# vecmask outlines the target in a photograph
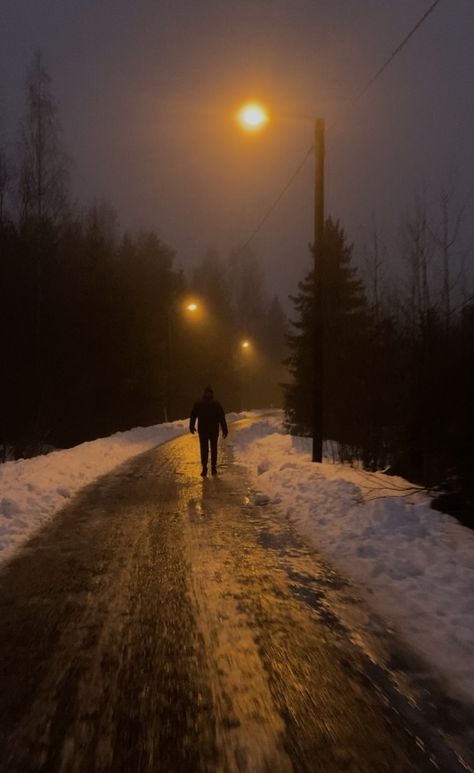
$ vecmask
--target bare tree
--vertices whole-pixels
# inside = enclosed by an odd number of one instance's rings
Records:
[[[21,218],[23,222],[33,219],[40,222],[46,220],[56,222],[65,211],[66,203],[66,187],[68,167],[68,161],[59,144],[59,129],[57,108],[51,93],[51,79],[44,66],[42,53],[39,49],[35,54],[27,76],[26,91],[26,111],[20,126],[19,154],[20,158],[19,191]]]
[[[12,176],[10,160],[8,156],[6,143],[4,137],[2,117],[3,111],[3,103],[0,101],[0,177],[0,225],[4,222],[6,215],[6,205],[10,192],[11,180]]]
[[[380,242],[379,232],[375,214],[374,212],[372,216],[371,233],[371,241],[370,245],[365,247],[364,271],[368,288],[368,294],[371,304],[371,309],[373,313],[375,321],[379,321],[382,296],[383,266],[386,253],[384,246]]]
[[[48,272],[54,240],[54,231],[65,215],[67,202],[66,189],[68,162],[60,146],[58,114],[51,90],[51,79],[44,66],[42,54],[39,49],[34,55],[26,79],[26,110],[20,125],[18,190],[21,224],[34,232],[34,236],[30,241],[30,258],[35,278],[35,325],[34,330],[37,395],[36,421],[32,431],[38,440],[44,440],[48,431],[43,422],[45,397],[48,391],[49,370],[47,366],[47,357],[51,355],[48,346],[47,324],[50,317],[45,294],[49,279]]]
[[[0,147],[0,224],[4,221],[6,212],[6,202],[9,192],[10,181],[11,177],[10,173],[10,169],[6,153],[4,148]]]
[[[433,233],[433,237],[437,246],[441,253],[442,273],[442,305],[446,331],[449,329],[452,313],[452,307],[451,296],[453,291],[464,273],[465,266],[462,258],[459,276],[453,279],[453,273],[454,261],[453,248],[457,241],[468,203],[464,203],[454,214],[450,205],[450,197],[447,191],[443,190],[441,194],[440,206],[441,210],[441,225],[438,233]]]
[[[434,247],[432,233],[428,224],[426,194],[422,196],[416,196],[413,209],[406,216],[402,226],[402,231],[404,239],[404,251],[409,270],[410,313],[414,324],[425,318],[430,309],[430,296],[429,267],[433,257]]]
[[[236,249],[229,255],[228,262],[229,281],[233,298],[233,303],[241,325],[249,333],[254,333],[261,327],[264,317],[264,310],[267,304],[264,287],[263,274],[257,257],[249,247]]]

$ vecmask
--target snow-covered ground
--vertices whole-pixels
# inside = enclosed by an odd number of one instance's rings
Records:
[[[291,437],[283,432],[279,417],[263,417],[234,436],[233,444],[238,460],[249,468],[255,489],[268,498],[283,514],[343,571],[371,594],[372,602],[384,618],[394,623],[412,645],[457,688],[474,698],[474,534],[451,517],[432,510],[427,496],[405,481],[379,473],[369,473],[339,464],[313,464],[310,460],[310,439]],[[54,515],[79,489],[133,456],[187,431],[188,420],[145,428],[139,428],[42,456],[0,465],[0,562],[4,562],[38,528]],[[229,422],[245,414],[227,416]]]
[[[463,526],[450,516],[431,509],[428,496],[405,480],[380,473],[371,473],[334,463],[315,464],[311,462],[311,439],[292,437],[285,434],[278,417],[262,419],[238,434],[233,442],[238,460],[249,468],[255,488],[281,509],[282,513],[345,573],[366,589],[371,596],[373,606],[402,632],[406,640],[458,690],[474,699],[474,532]]]
[[[73,496],[78,490],[132,457],[150,448],[185,432],[188,427],[188,421],[177,421],[171,423],[119,432],[109,437],[87,442],[66,450],[56,451],[29,459],[9,462],[0,465],[0,562],[4,562],[34,531],[45,523],[52,515],[63,507],[67,499]]]
[[[0,465],[0,564],[9,559],[13,553],[34,531],[40,527],[65,505],[66,501],[80,489],[134,456],[188,431],[189,419],[144,428],[140,427],[82,444],[66,450],[56,451],[30,459],[7,462]],[[232,413],[227,415],[228,422],[249,415],[244,412],[239,414]]]

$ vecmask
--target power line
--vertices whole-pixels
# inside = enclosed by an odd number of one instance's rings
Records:
[[[434,10],[441,0],[435,0],[423,15],[422,15],[397,47],[361,90],[351,99],[344,112],[351,110],[360,99],[364,96],[402,50],[411,38]],[[314,152],[314,144],[312,144],[305,153],[304,157],[290,177],[278,195],[262,216],[254,230],[243,245],[237,250],[236,257],[246,249],[260,231],[305,165],[309,157]],[[335,123],[333,123],[330,128],[334,127]]]
[[[257,226],[247,240],[239,249],[236,254],[237,256],[246,249],[271,215],[283,197],[303,168],[310,155],[312,155],[314,149],[314,145],[311,145],[308,149],[304,157],[276,198],[260,220]]]
[[[402,50],[428,17],[434,10],[441,0],[435,0],[427,10],[414,25],[401,42],[377,71],[360,91],[356,93],[347,108],[350,109],[361,99],[389,66],[394,59]]]
[[[462,303],[453,309],[450,310],[449,315],[450,316],[454,315],[463,310],[468,306],[474,301],[474,294],[472,294]]]

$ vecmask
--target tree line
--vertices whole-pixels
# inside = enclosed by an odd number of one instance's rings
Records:
[[[121,232],[112,208],[101,202],[81,211],[71,203],[68,186],[70,162],[61,145],[57,107],[41,53],[36,52],[27,76],[25,112],[19,128],[16,154],[8,154],[5,146],[0,146],[0,286],[2,373],[0,384],[1,425],[0,444],[4,458],[28,456],[48,447],[65,447],[123,429],[187,416],[194,400],[207,383],[211,383],[228,411],[278,403],[286,328],[285,318],[278,299],[268,300],[257,258],[248,250],[235,251],[225,259],[212,250],[205,255],[188,278],[178,266],[175,252],[152,231],[133,235]],[[185,300],[196,297],[200,305],[194,319],[186,312]],[[244,336],[252,342],[247,352],[240,347]]]
[[[456,294],[451,276],[455,263],[453,249],[462,212],[449,216],[449,199],[443,194],[441,229],[430,229],[425,207],[418,201],[403,222],[401,245],[405,280],[399,288],[382,290],[381,273],[382,258],[375,231],[368,280],[363,282],[353,262],[353,250],[340,223],[329,218],[325,222],[322,272],[324,287],[324,372],[315,376],[323,378],[323,430],[325,439],[336,441],[331,447],[340,461],[361,461],[367,470],[385,469],[427,487],[439,487],[443,492],[438,499],[440,508],[446,508],[474,526],[474,485],[472,474],[474,459],[474,300],[469,294],[464,279]],[[314,328],[313,271],[309,271],[293,298],[294,318],[289,340],[290,354],[287,362],[293,379],[285,388],[285,406],[287,423],[292,432],[311,435],[313,396],[313,334]]]
[[[324,308],[324,374],[313,374],[314,315],[312,270],[300,283],[293,301],[294,317],[287,341],[287,322],[278,299],[268,300],[259,263],[248,248],[223,257],[210,248],[187,278],[178,266],[175,252],[154,233],[122,234],[110,205],[96,204],[79,213],[68,194],[69,160],[61,147],[57,108],[40,52],[36,54],[28,74],[25,107],[14,158],[0,144],[0,292],[2,357],[0,446],[4,456],[28,456],[48,447],[65,447],[122,429],[186,416],[196,395],[209,381],[228,410],[281,405],[283,391],[287,424],[293,433],[311,434],[314,377],[323,377],[324,435],[341,461],[358,459],[368,470],[385,469],[427,486],[442,485],[456,498],[458,510],[473,512],[474,490],[470,472],[474,457],[474,303],[454,253],[464,210],[453,211],[448,195],[442,196],[438,226],[433,229],[422,197],[404,219],[399,247],[405,279],[398,289],[384,287],[382,254],[376,229],[367,253],[369,269],[363,282],[354,266],[353,250],[340,223],[330,218],[325,223],[323,252]],[[199,299],[200,310],[194,317],[186,312],[185,300]],[[246,350],[241,347],[244,337],[252,343]]]

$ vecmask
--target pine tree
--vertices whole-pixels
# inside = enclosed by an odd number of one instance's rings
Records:
[[[323,349],[324,361],[323,404],[323,422],[325,439],[330,438],[351,446],[357,442],[358,400],[362,396],[364,376],[361,364],[362,351],[367,340],[368,319],[367,308],[363,286],[352,264],[353,247],[347,241],[344,231],[338,221],[327,218],[324,231],[323,256],[324,287],[323,293],[324,335]],[[291,298],[296,312],[296,318],[292,323],[294,330],[290,333],[288,341],[290,350],[288,365],[294,381],[285,388],[285,405],[288,424],[296,431],[309,434],[312,424],[313,390],[313,353],[314,329],[313,270],[299,283],[297,295]]]

